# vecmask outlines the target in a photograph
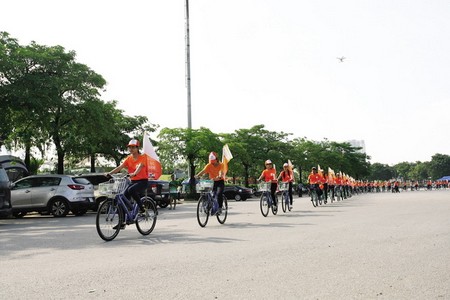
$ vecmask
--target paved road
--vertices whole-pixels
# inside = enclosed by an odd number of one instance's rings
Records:
[[[402,299],[450,299],[450,191],[420,191],[395,194],[388,193],[357,196],[345,201],[313,209],[307,198],[295,198],[294,211],[264,218],[260,214],[258,201],[230,202],[230,212],[226,225],[220,225],[214,218],[204,229],[198,226],[195,216],[195,203],[183,203],[174,211],[162,209],[154,232],[148,237],[141,236],[133,226],[126,227],[113,242],[105,242],[98,237],[95,228],[95,214],[79,217],[54,218],[50,217],[29,217],[19,220],[0,220],[0,299],[117,299],[121,298],[136,299]]]

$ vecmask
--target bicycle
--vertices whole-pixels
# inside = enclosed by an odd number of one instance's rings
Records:
[[[320,197],[317,192],[316,187],[314,184],[311,184],[310,187],[310,194],[312,205],[315,207],[319,206],[319,201],[321,206],[321,201]]]
[[[289,183],[287,182],[281,182],[279,186],[279,190],[282,191],[281,197],[282,201],[282,206],[283,212],[290,211],[292,209],[290,205],[289,188]]]
[[[342,192],[342,188],[339,184],[339,186],[335,186],[335,193],[337,201],[341,201],[342,197],[343,198]]]
[[[102,239],[106,241],[111,241],[118,235],[124,223],[128,225],[135,223],[139,233],[143,235],[149,235],[153,230],[155,226],[157,218],[157,209],[156,204],[152,198],[146,195],[140,199],[145,210],[141,214],[138,204],[129,200],[124,196],[124,192],[130,183],[129,178],[122,175],[112,175],[113,178],[108,182],[99,184],[99,192],[109,197],[101,203],[98,209],[96,219],[96,226],[97,232]]]
[[[200,180],[196,186],[196,190],[201,194],[198,201],[197,208],[197,221],[201,227],[205,227],[207,224],[210,216],[216,215],[217,219],[220,224],[224,224],[227,218],[228,210],[227,198],[223,194],[223,203],[222,208],[220,211],[218,200],[218,192],[213,192],[213,186],[214,182],[211,180]]]
[[[278,210],[278,206],[277,208],[278,203],[277,199],[275,199],[275,203],[272,202],[274,202],[271,195],[271,182],[262,182],[258,184],[258,191],[262,192],[260,200],[260,208],[261,212],[264,217],[267,217],[270,207],[274,216],[275,215],[276,215]]]

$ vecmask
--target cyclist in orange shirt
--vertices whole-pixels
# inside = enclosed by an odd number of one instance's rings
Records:
[[[131,181],[131,183],[124,193],[125,197],[131,200],[131,198],[137,202],[141,210],[145,210],[144,209],[140,200],[140,195],[144,192],[148,185],[148,178],[147,159],[146,155],[139,152],[139,141],[133,138],[127,145],[130,155],[124,160],[122,164],[114,169],[107,174],[109,175],[114,174],[120,172],[123,168],[127,168]]]
[[[322,177],[319,173],[318,175],[317,168],[315,167],[313,167],[311,172],[308,177],[308,181],[310,185],[310,189],[315,189],[319,197],[322,195],[322,192],[319,186],[321,184],[322,180]]]
[[[140,145],[138,140],[132,139],[127,145],[130,155],[124,160],[122,164],[105,175],[109,176],[119,172],[126,167],[131,180],[131,183],[124,192],[124,196],[130,201],[134,200],[138,205],[140,209],[140,212],[144,212],[145,210],[140,199],[142,194],[144,193],[148,186],[148,179],[147,156],[139,152],[139,147]],[[121,224],[121,228],[125,228],[125,224]]]
[[[294,180],[294,176],[292,171],[288,169],[290,168],[289,167],[288,163],[284,163],[283,167],[283,171],[281,171],[277,179],[278,180],[282,179],[280,180],[284,183],[288,183],[288,192],[290,200],[290,209],[292,209],[293,202],[292,187]]]
[[[203,170],[198,173],[195,177],[199,177],[204,174],[208,174],[210,179],[214,181],[213,188],[213,192],[216,192],[218,197],[218,202],[219,208],[216,214],[221,214],[222,212],[223,201],[224,179],[224,165],[218,161],[218,156],[216,152],[211,152],[209,155],[209,163],[205,166]]]
[[[277,202],[276,204],[277,198],[276,199],[277,182],[276,171],[271,160],[267,160],[266,159],[265,164],[266,169],[264,170],[263,171],[258,179],[259,180],[263,180],[263,178],[265,182],[271,182],[271,195],[273,202],[274,200],[274,206],[276,210],[277,206]]]

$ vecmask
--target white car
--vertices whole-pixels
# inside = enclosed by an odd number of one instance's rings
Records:
[[[46,212],[51,214],[55,217],[65,217],[71,210],[74,215],[82,215],[95,204],[94,199],[94,187],[87,179],[74,177],[69,175],[49,174],[44,175],[34,175],[23,178],[13,183],[11,190],[12,215],[16,217],[22,217],[28,213],[34,211],[44,213]]]

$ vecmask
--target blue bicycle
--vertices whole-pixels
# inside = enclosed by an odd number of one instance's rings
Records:
[[[197,183],[196,188],[197,192],[200,192],[200,197],[198,201],[197,210],[197,218],[198,222],[201,227],[205,227],[209,219],[209,216],[216,216],[219,223],[224,224],[227,218],[228,206],[226,197],[223,194],[223,204],[220,210],[217,197],[217,192],[213,192],[213,186],[214,182],[211,180],[201,180]]]
[[[129,225],[134,223],[139,233],[143,235],[149,235],[153,230],[155,226],[157,218],[157,208],[153,199],[146,195],[141,198],[142,203],[144,208],[144,212],[139,212],[139,207],[137,203],[129,201],[123,194],[130,183],[129,178],[122,175],[113,175],[113,178],[107,183],[99,184],[99,192],[108,195],[107,199],[101,203],[97,211],[96,222],[97,231],[100,237],[106,241],[111,241],[119,234],[120,230],[124,228],[124,224]]]
[[[272,211],[273,215],[276,215],[278,210],[278,203],[277,199],[272,199],[271,192],[271,182],[262,182],[258,184],[258,191],[262,192],[260,200],[260,208],[261,212],[264,217],[267,217],[270,208]]]
[[[289,189],[289,183],[287,182],[281,182],[279,186],[279,189],[282,193],[282,208],[283,212],[290,211],[291,211],[292,208],[290,204]]]

